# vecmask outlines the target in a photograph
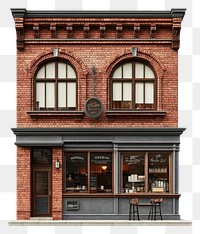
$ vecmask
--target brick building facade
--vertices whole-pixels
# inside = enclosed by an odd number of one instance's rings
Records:
[[[32,11],[28,11],[24,9],[12,9],[17,35],[17,128],[12,130],[16,136],[17,154],[17,219],[29,219],[36,216],[49,217],[55,219],[128,219],[129,197],[136,197],[144,201],[157,197],[164,197],[163,208],[164,219],[180,219],[178,204],[180,195],[178,189],[178,164],[180,137],[184,129],[178,127],[178,53],[180,38],[181,22],[185,13],[185,9],[174,9],[170,11],[122,12],[106,12]],[[148,215],[148,207],[141,210],[141,215],[145,220]]]

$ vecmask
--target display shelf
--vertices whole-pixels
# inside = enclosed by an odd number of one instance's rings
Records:
[[[129,193],[144,192],[145,190],[145,181],[143,180],[130,180],[132,181],[128,181],[126,184],[126,188],[125,186],[124,191],[125,193]]]
[[[151,167],[153,166],[149,167],[149,173],[168,173],[168,168],[166,167]]]

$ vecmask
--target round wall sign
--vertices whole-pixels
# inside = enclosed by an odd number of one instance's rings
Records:
[[[88,117],[95,118],[99,117],[101,114],[103,110],[103,105],[100,99],[99,99],[95,97],[90,97],[92,98],[87,99],[85,105],[85,113]]]

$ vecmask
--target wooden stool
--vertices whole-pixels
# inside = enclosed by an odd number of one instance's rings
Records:
[[[159,214],[157,215],[159,215],[161,220],[163,220],[162,216],[161,205],[162,201],[163,203],[163,199],[161,198],[157,198],[155,199],[151,199],[151,202],[153,206],[152,207],[154,214],[153,213],[154,217],[154,220],[156,220],[157,214],[157,207],[159,207]]]
[[[137,219],[140,220],[139,214],[138,205],[139,200],[136,198],[132,198],[134,199],[130,199],[129,214],[129,220],[131,220],[131,216],[133,213],[133,220],[135,220],[135,214],[137,214]]]

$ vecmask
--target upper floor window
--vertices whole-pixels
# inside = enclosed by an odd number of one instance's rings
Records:
[[[62,61],[56,61],[52,62],[49,62],[43,65],[38,71],[35,78],[35,109],[38,110],[76,110],[77,104],[76,106],[77,88],[77,78],[76,73],[73,67],[67,63]]]
[[[119,109],[130,110],[151,110],[156,109],[156,81],[154,72],[150,66],[144,63],[136,61],[132,61],[130,62],[126,62],[116,67],[116,68],[112,74],[111,81],[112,92],[111,97],[111,108],[115,110]]]

